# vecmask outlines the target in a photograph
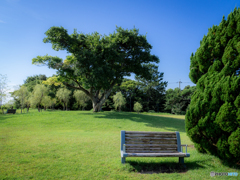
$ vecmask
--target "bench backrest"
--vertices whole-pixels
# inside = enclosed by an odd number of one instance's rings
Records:
[[[121,131],[121,150],[124,150],[123,144],[125,144],[125,152],[128,153],[174,153],[181,152],[181,145],[180,136],[179,132],[152,132],[132,131]]]
[[[8,108],[7,113],[16,113],[16,109],[9,109]]]

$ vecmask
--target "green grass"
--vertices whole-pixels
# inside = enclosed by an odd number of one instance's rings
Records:
[[[19,109],[15,115],[0,115],[0,179],[95,179],[179,179],[240,179],[240,171],[225,165],[217,158],[213,156],[198,153],[193,147],[188,147],[188,152],[192,155],[185,159],[186,168],[178,164],[178,158],[151,158],[145,157],[133,158],[126,158],[126,164],[122,166],[120,155],[120,130],[143,131],[179,131],[180,133],[182,144],[194,145],[186,135],[184,116],[178,116],[156,113],[148,113],[106,112],[94,113],[87,111],[43,111],[40,113],[36,110],[32,110],[28,113],[19,114]],[[238,172],[238,177],[210,177],[210,171],[219,172]]]

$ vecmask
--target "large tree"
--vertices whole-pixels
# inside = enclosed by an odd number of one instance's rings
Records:
[[[67,30],[62,27],[52,27],[45,33],[47,37],[42,40],[46,43],[51,43],[54,50],[65,50],[69,53],[71,53],[64,62],[61,58],[47,55],[43,56],[38,56],[32,59],[32,63],[38,65],[46,65],[50,68],[57,70],[58,80],[69,87],[83,91],[92,101],[93,107],[93,111],[96,112],[100,110],[102,105],[108,97],[114,85],[122,82],[124,76],[130,76],[132,72],[139,76],[148,79],[152,78],[147,67],[143,66],[144,63],[154,62],[159,63],[158,57],[149,53],[152,47],[148,42],[145,35],[140,35],[138,29],[125,30],[120,27],[117,27],[115,32],[112,34],[102,36],[96,32],[92,34],[78,34],[76,30],[70,36],[67,31]],[[98,95],[101,89],[103,92],[100,99]]]
[[[29,92],[26,86],[20,86],[22,87],[18,87],[20,88],[14,92],[14,95],[16,98],[17,99],[20,101],[21,107],[21,112],[22,114],[22,109],[23,109],[26,103],[29,93]]]
[[[27,78],[28,79],[24,80],[24,84],[23,85],[27,87],[29,92],[32,92],[36,84],[40,84],[47,79],[46,75],[40,74],[38,75],[36,75],[27,77]]]
[[[45,85],[41,84],[37,84],[34,88],[32,94],[31,99],[30,97],[30,102],[32,107],[38,106],[38,110],[40,113],[40,104],[41,104],[44,97],[47,96],[49,90]]]
[[[186,130],[188,135],[194,143],[198,151],[215,155],[222,159],[233,162],[240,162],[240,75],[239,77],[240,67],[240,9],[235,8],[234,11],[229,14],[227,20],[223,16],[223,18],[220,24],[209,29],[208,34],[204,36],[196,53],[191,55],[190,75],[191,81],[197,84],[197,89],[192,97],[189,109],[186,115]]]
[[[132,80],[128,79],[124,79],[122,83],[121,84],[120,88],[126,91],[127,95],[128,99],[129,97],[130,103],[129,101],[130,107],[130,113],[132,110],[132,97],[135,93],[138,88],[139,84],[137,81]]]
[[[163,81],[163,73],[158,72],[158,66],[153,64],[149,64],[151,63],[143,65],[149,70],[150,75],[151,73],[151,77],[150,79],[146,79],[142,77],[138,76],[135,76],[135,78],[140,86],[141,90],[145,93],[146,100],[145,101],[146,111],[149,111],[152,106],[150,104],[154,103],[154,106],[152,107],[158,106],[159,106],[160,103],[163,103],[163,94],[167,85],[167,81]],[[152,96],[153,98],[153,94],[154,92],[158,94],[154,99],[151,99]],[[154,91],[155,90],[156,90],[158,91]]]

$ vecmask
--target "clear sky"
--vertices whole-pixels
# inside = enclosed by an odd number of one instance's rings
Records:
[[[57,71],[42,67],[32,65],[32,58],[41,55],[47,55],[57,56],[65,59],[67,54],[66,51],[54,51],[49,43],[43,43],[44,34],[51,26],[61,26],[68,30],[71,35],[76,28],[78,32],[88,33],[97,32],[107,35],[114,32],[117,26],[124,28],[132,29],[134,26],[139,29],[140,34],[147,34],[147,40],[153,47],[151,53],[159,57],[160,61],[159,65],[159,72],[164,72],[164,81],[168,81],[167,89],[171,88],[173,89],[179,86],[177,82],[181,80],[181,89],[188,85],[194,86],[189,77],[190,57],[192,52],[196,52],[200,45],[200,41],[207,33],[209,28],[220,23],[224,14],[226,18],[235,7],[239,7],[240,1],[234,0],[147,0],[80,0],[0,0],[0,74],[7,75],[9,88],[12,90],[14,86],[23,84],[27,77],[39,74],[44,74],[48,77],[53,75]],[[134,73],[132,76],[127,78],[134,79]]]

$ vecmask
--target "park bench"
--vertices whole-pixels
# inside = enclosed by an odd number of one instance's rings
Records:
[[[130,131],[121,131],[121,162],[125,164],[125,158],[128,157],[179,157],[179,163],[184,164],[184,157],[190,157],[190,155],[187,151],[187,145],[181,145],[180,135],[179,132],[152,132]],[[186,153],[182,153],[182,146],[186,146]]]
[[[11,113],[15,114],[16,113],[16,109],[7,109],[7,110],[6,114],[10,114]]]

